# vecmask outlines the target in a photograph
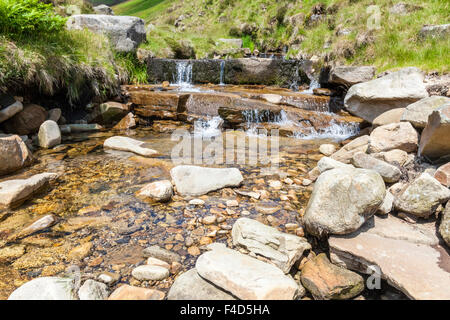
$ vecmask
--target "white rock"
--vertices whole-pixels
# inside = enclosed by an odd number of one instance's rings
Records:
[[[371,132],[369,143],[369,153],[376,153],[388,151],[395,149],[399,149],[409,153],[410,152],[415,152],[418,147],[418,141],[419,137],[417,132],[409,122],[402,122],[398,123],[393,123],[378,127]]]
[[[375,158],[365,153],[358,153],[353,156],[352,163],[355,167],[360,168],[373,170],[380,174],[384,181],[389,183],[393,183],[398,181],[402,174],[400,170],[396,167],[381,160]]]
[[[391,192],[387,191],[384,199],[383,202],[377,211],[377,214],[384,215],[385,215],[391,212],[393,208],[394,197]]]
[[[441,96],[432,96],[420,100],[407,106],[402,116],[401,121],[406,121],[411,123],[414,127],[422,129],[427,125],[429,115],[436,109],[441,106],[445,104],[450,102],[450,98]]]
[[[16,102],[5,108],[0,110],[0,123],[1,123],[12,117],[23,110],[23,105],[20,101],[16,101]]]
[[[336,152],[336,146],[332,144],[323,144],[319,146],[319,151],[326,156],[329,156]]]
[[[48,277],[40,277],[42,278],[37,278],[30,281],[21,286],[17,289],[9,296],[8,300],[75,300],[75,291],[73,279],[68,278]]]
[[[171,182],[168,180],[162,180],[160,181],[156,181],[146,185],[136,193],[138,197],[154,199],[156,201],[165,202],[169,201],[173,195],[173,188]]]
[[[354,154],[360,152],[366,152],[368,148],[369,141],[369,137],[368,135],[364,135],[353,140],[344,146],[339,150],[331,155],[331,158],[340,162],[348,164],[351,160]]]
[[[146,143],[141,141],[136,140],[131,138],[120,136],[115,136],[105,140],[103,147],[116,150],[132,152],[142,156],[150,157],[159,153],[152,149],[145,147]]]
[[[84,282],[84,283],[80,288],[78,291],[78,295],[80,300],[105,300],[107,299],[109,295],[109,291],[107,286],[103,283],[89,279]]]
[[[428,122],[421,136],[419,148],[419,155],[433,159],[450,155],[450,103],[447,103],[434,110],[428,118]]]
[[[24,167],[31,164],[33,158],[31,153],[26,145],[23,140],[19,136],[15,135],[6,135],[2,136],[0,133],[0,176],[2,175],[11,173]]]
[[[58,125],[55,121],[52,120],[48,120],[41,124],[38,135],[39,144],[41,148],[51,148],[61,143],[61,133],[60,129]]]
[[[166,268],[160,266],[150,265],[142,265],[132,270],[132,276],[137,279],[142,281],[147,280],[157,281],[162,280],[168,277],[169,277],[169,270]]]
[[[353,168],[353,165],[349,164],[346,164],[328,157],[323,157],[318,161],[317,166],[318,170],[322,173],[326,171],[338,168]]]

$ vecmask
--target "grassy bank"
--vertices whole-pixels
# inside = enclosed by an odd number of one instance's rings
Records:
[[[276,51],[281,52],[287,48],[288,57],[310,57],[315,55],[323,59],[328,58],[348,64],[374,64],[379,71],[413,65],[428,71],[435,70],[448,73],[450,64],[450,39],[419,39],[418,33],[424,24],[440,24],[449,23],[450,2],[441,0],[402,0],[406,5],[405,14],[392,13],[390,9],[401,1],[385,0],[307,0],[303,1],[283,0],[276,1],[264,0],[194,0],[187,1],[171,0],[129,0],[112,7],[117,14],[138,16],[155,26],[149,36],[149,44],[144,46],[158,56],[170,56],[170,41],[182,39],[191,43],[198,58],[206,57],[228,49],[218,42],[218,38],[243,38],[245,47],[262,51]],[[376,20],[379,11],[379,28],[370,30],[368,23]],[[178,27],[174,25],[179,16],[184,16]],[[374,2],[378,7],[368,9]],[[247,28],[242,28],[242,24],[247,24]]]

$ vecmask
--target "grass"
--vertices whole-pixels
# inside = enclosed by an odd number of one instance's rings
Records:
[[[154,29],[149,34],[149,43],[144,46],[158,56],[167,56],[169,46],[165,40],[169,38],[190,40],[194,47],[198,58],[209,57],[215,52],[228,49],[217,46],[217,38],[236,38],[233,30],[243,23],[256,25],[255,33],[240,35],[245,47],[257,49],[261,52],[270,51],[282,51],[284,47],[288,47],[288,57],[311,56],[315,55],[319,57],[331,56],[333,60],[348,64],[374,64],[380,72],[389,69],[395,69],[407,66],[415,66],[427,71],[449,72],[449,57],[450,45],[449,38],[438,40],[417,38],[418,33],[424,24],[444,24],[449,22],[450,2],[443,0],[401,0],[411,6],[420,8],[405,15],[390,14],[389,9],[400,0],[305,0],[300,2],[292,0],[192,0],[188,1],[174,0],[129,0],[113,7],[116,14],[135,15],[154,25]],[[377,5],[380,11],[380,29],[370,32],[367,26],[372,14],[366,11],[373,4]],[[311,25],[306,24],[314,8],[320,2],[329,13],[323,20]],[[297,28],[287,18],[303,13],[303,20]],[[186,18],[182,22],[184,28],[174,28],[174,21],[182,15]],[[359,41],[365,34],[375,39],[364,44]],[[350,33],[337,35],[337,30],[349,29]]]

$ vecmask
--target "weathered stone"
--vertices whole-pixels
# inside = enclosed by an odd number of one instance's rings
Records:
[[[17,289],[9,296],[8,300],[76,300],[74,280],[70,278],[46,277],[40,277],[42,278],[37,278],[30,281],[21,286]]]
[[[423,98],[428,97],[428,93],[423,82],[424,77],[420,70],[415,68],[405,68],[395,72],[391,73],[383,77],[366,82],[357,84],[351,87],[347,93],[344,102],[346,109],[351,113],[362,118],[367,121],[372,122],[376,117],[389,110],[399,108],[404,108],[408,105]]]
[[[59,108],[55,108],[48,111],[48,120],[53,120],[51,121],[57,122],[59,121],[62,115],[62,110]]]
[[[428,157],[429,158],[438,158],[446,155],[450,155],[450,139],[447,138],[450,137],[450,103],[447,103],[433,111],[429,117],[427,125],[423,131],[421,137],[419,147],[419,155]]]
[[[173,188],[171,182],[168,180],[163,180],[157,181],[148,184],[138,191],[137,196],[144,198],[149,198],[155,201],[166,202],[172,198],[173,194]]]
[[[58,125],[55,121],[51,120],[46,120],[41,126],[39,130],[38,136],[39,144],[41,148],[51,148],[61,143],[61,133],[60,129]]]
[[[318,170],[322,173],[326,171],[338,168],[350,168],[354,167],[350,164],[346,164],[328,157],[323,157],[318,161],[317,166]]]
[[[393,207],[393,203],[395,199],[391,192],[387,191],[386,190],[386,195],[383,202],[380,206],[377,211],[377,214],[383,215],[387,215],[388,214],[392,211]]]
[[[130,112],[117,123],[113,128],[113,130],[126,130],[134,128],[137,126],[135,118],[133,114],[133,113]]]
[[[132,276],[137,279],[142,281],[146,280],[157,281],[162,280],[168,277],[169,275],[169,270],[166,268],[160,266],[150,265],[142,265],[132,270]]]
[[[283,273],[280,269],[276,267],[230,249],[218,249],[204,253],[197,259],[196,266],[196,270],[201,277],[211,282],[215,285],[229,292],[240,299],[247,300],[291,300],[297,297],[301,290],[297,283],[291,278]]]
[[[410,184],[406,185],[398,194],[395,194],[395,198],[394,205],[396,209],[412,214],[416,216],[426,218],[433,214],[440,204],[445,204],[450,198],[450,190],[442,185],[434,178],[427,173],[422,173],[419,177]]]
[[[18,258],[19,258],[25,254],[25,246],[23,245],[13,245],[15,246],[11,246],[5,247],[0,249],[0,264],[10,263]]]
[[[342,85],[350,87],[358,83],[370,81],[374,77],[376,69],[372,66],[336,66],[330,70],[327,83],[334,85]],[[323,83],[324,77],[322,74],[321,79]]]
[[[319,151],[326,156],[329,156],[336,152],[336,146],[332,144],[323,144],[319,146]]]
[[[90,279],[89,279],[84,282],[84,283],[80,288],[78,291],[78,295],[80,300],[105,300],[107,299],[109,295],[109,291],[107,285]]]
[[[339,150],[331,155],[331,158],[346,164],[350,163],[352,158],[353,158],[353,155],[359,152],[366,152],[368,148],[369,141],[369,137],[368,135],[364,135],[353,140],[344,146]]]
[[[242,48],[243,42],[243,40],[241,39],[230,39],[218,38],[219,41],[229,45],[234,46],[232,47]]]
[[[31,164],[33,160],[31,153],[21,138],[17,135],[5,136],[0,136],[0,176],[11,173]]]
[[[92,242],[87,242],[78,246],[77,246],[70,250],[67,256],[68,260],[76,261],[80,261],[87,257],[89,254],[93,246]]]
[[[17,234],[17,238],[22,238],[30,235],[48,228],[54,225],[57,221],[56,217],[54,215],[50,214],[39,219],[23,229]]]
[[[156,258],[150,257],[147,260],[146,264],[149,265],[153,266],[157,266],[165,268],[169,270],[170,270],[170,264],[162,260]],[[176,261],[175,263],[177,263]]]
[[[58,175],[54,173],[42,173],[33,176],[27,179],[8,180],[6,181],[0,182],[0,207],[15,207],[21,204],[36,192],[46,185],[51,179],[56,179]]]
[[[442,215],[441,221],[439,229],[439,232],[441,236],[444,240],[448,247],[450,247],[450,202],[448,202]]]
[[[402,150],[396,149],[385,152],[375,153],[370,154],[372,155],[371,156],[384,161],[390,164],[401,166],[405,165],[408,161],[408,153]]]
[[[178,193],[182,195],[196,196],[206,194],[209,192],[227,187],[237,187],[243,182],[243,177],[238,168],[213,168],[201,167],[186,165],[181,165],[171,169],[171,175]]]
[[[360,152],[354,155],[352,159],[352,163],[355,167],[360,168],[373,170],[380,174],[385,182],[392,183],[397,182],[400,178],[402,174],[400,170],[396,167],[381,160],[379,160],[365,153]]]
[[[323,234],[346,234],[356,230],[369,218],[374,214],[385,198],[385,185],[383,180],[379,174],[372,170],[345,168],[340,168],[327,171],[319,176],[315,184],[314,189],[305,212],[304,221],[307,231],[315,235],[319,236]]]
[[[129,112],[129,108],[124,104],[112,101],[110,101],[102,104],[93,110],[93,112],[88,116],[87,121],[90,123],[99,123],[107,125],[107,124],[111,124],[123,118]]]
[[[374,273],[374,268],[380,272],[383,279],[412,299],[441,299],[446,300],[450,299],[450,271],[449,267],[450,257],[447,251],[438,245],[439,240],[435,234],[434,222],[430,224],[410,224],[389,214],[386,218],[379,218],[375,216],[373,221],[369,221],[362,229],[352,234],[344,236],[333,236],[329,238],[330,254],[332,262],[338,264],[355,271],[370,274]]]
[[[181,257],[177,254],[168,250],[161,248],[158,246],[154,245],[143,250],[143,253],[144,257],[153,257],[164,261],[168,263],[177,262],[181,262]]]
[[[158,152],[152,149],[148,148],[145,142],[126,137],[120,136],[115,136],[105,140],[104,147],[106,148],[123,151],[132,152],[142,156],[150,157],[158,154]]]
[[[264,257],[271,261],[274,265],[280,268],[283,272],[288,273],[295,262],[300,259],[304,251],[311,249],[310,244],[304,239],[291,234],[283,233],[274,228],[263,224],[255,220],[244,218],[240,218],[234,223],[232,231],[232,237],[234,246],[243,247],[253,253]]]
[[[428,38],[426,37],[433,38],[443,38],[447,37],[450,33],[450,24],[444,24],[440,25],[427,25],[423,26],[418,35],[422,38]]]
[[[380,126],[382,126],[388,124],[400,122],[402,118],[403,114],[406,109],[407,108],[395,108],[397,109],[392,109],[387,111],[383,113],[378,116],[373,120],[372,125],[374,128]]]
[[[371,132],[370,137],[368,149],[370,153],[375,153],[397,149],[407,152],[416,152],[418,145],[418,133],[409,122],[401,122],[399,123],[394,123],[378,127]]]
[[[29,104],[24,106],[23,110],[16,114],[14,116],[3,123],[3,127],[7,133],[12,133],[20,135],[26,135],[36,133],[41,125],[47,118],[47,111],[42,107],[38,105],[33,104]]]
[[[178,276],[170,289],[167,296],[168,300],[236,300],[236,298],[199,276],[195,268],[194,268]]]
[[[124,284],[118,288],[109,296],[108,300],[163,300],[165,296],[163,292],[156,290],[137,287]]]
[[[443,185],[447,187],[450,187],[450,162],[448,162],[437,169],[437,170],[434,174],[434,178],[440,182]]]
[[[102,4],[94,7],[93,8],[93,9],[96,14],[107,15],[114,15],[112,8],[106,5]]]
[[[85,28],[93,32],[106,35],[110,40],[115,50],[121,52],[128,52],[135,51],[142,42],[146,40],[145,24],[143,20],[137,17],[125,16],[112,16],[104,15],[83,14],[79,15],[72,15],[67,21],[66,25],[68,30],[81,30]]]
[[[340,300],[353,298],[363,291],[364,287],[364,279],[359,275],[342,267],[332,264],[324,253],[322,253],[307,262],[303,267],[301,273],[301,282],[306,289],[311,292],[314,298],[322,300],[336,299]]]
[[[94,131],[98,131],[103,129],[103,127],[98,124],[67,124],[65,125],[60,125],[61,134],[62,133],[66,133],[66,134],[70,133],[87,132]]]
[[[15,101],[15,102],[7,106],[2,109],[0,109],[0,123],[1,123],[11,118],[15,115],[23,110],[23,104],[19,101]]]
[[[408,121],[416,128],[422,129],[426,127],[428,120],[429,116],[434,110],[443,105],[450,102],[450,98],[446,97],[438,96],[432,96],[420,100],[407,106],[401,118],[401,121]]]

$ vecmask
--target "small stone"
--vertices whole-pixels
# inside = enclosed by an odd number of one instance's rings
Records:
[[[277,189],[281,189],[282,187],[282,183],[279,181],[275,180],[271,180],[270,182],[269,180],[269,186],[272,188]]]
[[[150,265],[162,267],[168,269],[170,269],[170,264],[169,264],[166,262],[156,258],[150,257],[147,260],[147,265]]]
[[[142,265],[132,270],[132,276],[137,279],[143,281],[148,280],[155,281],[159,281],[169,277],[169,271],[167,268],[159,266],[151,265]]]
[[[210,216],[206,216],[202,219],[202,223],[208,225],[214,224],[216,222],[217,218],[215,215],[208,215]]]
[[[109,291],[107,285],[103,284],[105,283],[98,282],[90,279],[85,281],[78,291],[78,295],[80,300],[105,300],[107,299],[109,295]]]
[[[195,246],[192,246],[188,248],[188,253],[193,256],[197,256],[201,253],[199,248]]]
[[[165,202],[170,201],[173,195],[173,188],[171,182],[168,180],[162,180],[160,181],[156,181],[152,183],[148,184],[138,191],[137,196],[143,198],[149,198],[155,201]]]
[[[32,223],[32,224],[21,230],[17,236],[18,238],[22,238],[43,230],[48,228],[54,225],[57,221],[56,217],[55,216],[50,214],[43,217]]]
[[[312,181],[310,179],[306,179],[306,178],[302,180],[302,185],[304,186],[308,186],[312,184]]]
[[[227,200],[226,202],[226,206],[229,207],[237,207],[239,206],[239,202],[236,200]]]
[[[163,292],[156,290],[136,287],[125,284],[118,288],[109,296],[108,300],[163,300],[165,296]]]
[[[336,152],[336,148],[335,145],[329,144],[323,144],[319,146],[319,151],[326,156],[329,156]]]
[[[158,246],[154,245],[143,250],[143,253],[144,257],[152,257],[168,262],[166,263],[171,263],[175,261],[179,262],[181,261],[181,257],[177,254],[168,250],[162,248]]]
[[[92,248],[93,244],[89,242],[87,242],[83,244],[74,248],[69,252],[68,257],[71,260],[81,260],[88,256],[88,255]]]
[[[108,285],[108,286],[112,286],[113,285],[120,280],[120,275],[115,273],[105,272],[98,276],[98,280]]]
[[[189,201],[189,205],[199,206],[203,206],[205,203],[206,202],[200,199],[193,199]]]
[[[51,148],[61,143],[61,133],[60,129],[58,125],[55,121],[51,120],[48,120],[41,124],[41,125],[39,129],[38,138],[40,147],[43,148]]]

